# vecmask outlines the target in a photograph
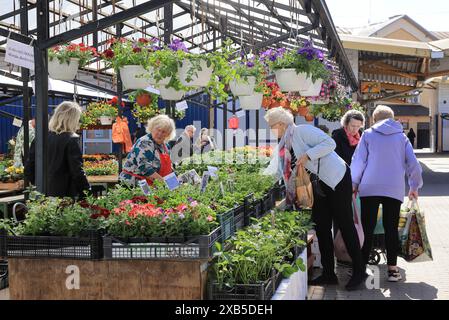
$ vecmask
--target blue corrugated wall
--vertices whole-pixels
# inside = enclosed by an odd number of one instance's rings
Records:
[[[208,109],[193,102],[188,102],[189,107],[186,111],[186,116],[183,120],[176,121],[176,128],[183,129],[186,125],[196,123],[198,128],[198,122],[200,122],[202,127],[209,127],[209,114]],[[7,153],[7,142],[13,137],[17,135],[19,128],[12,125],[13,119],[0,116],[0,153]],[[23,117],[23,100],[19,100],[4,106],[0,106],[0,110],[22,117]],[[136,131],[137,125],[131,114],[131,110],[129,106],[124,109],[124,114],[128,119],[130,131],[132,133]],[[49,98],[49,105],[56,106],[64,100],[63,98]],[[31,112],[34,117],[35,111],[35,97],[32,97],[32,104]],[[49,113],[50,115],[54,107],[49,107]],[[160,101],[159,106],[164,107],[163,101]],[[115,147],[113,151],[118,151]]]

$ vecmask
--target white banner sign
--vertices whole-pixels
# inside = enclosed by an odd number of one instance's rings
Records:
[[[235,115],[239,118],[240,118],[246,115],[245,110],[241,110],[237,112],[236,113]]]
[[[12,64],[29,69],[29,70],[34,71],[34,50],[33,46],[27,45],[17,41],[8,38],[6,48],[5,61]]]

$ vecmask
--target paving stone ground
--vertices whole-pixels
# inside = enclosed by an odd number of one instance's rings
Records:
[[[350,292],[344,290],[344,285],[349,279],[346,268],[337,267],[337,272],[340,282],[339,286],[309,287],[308,299],[314,300],[417,300],[449,299],[449,175],[449,154],[416,153],[423,168],[424,186],[420,193],[419,204],[421,209],[425,212],[427,233],[432,248],[434,260],[430,262],[416,263],[407,263],[404,259],[398,258],[398,266],[404,280],[397,283],[386,282],[386,268],[384,257],[379,265],[380,283],[379,289],[366,289]],[[314,274],[319,276],[320,270],[315,269]]]

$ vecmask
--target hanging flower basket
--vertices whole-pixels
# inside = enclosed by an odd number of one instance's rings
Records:
[[[297,74],[295,69],[291,68],[292,69],[279,69],[274,71],[278,85],[283,92],[300,91],[307,90],[310,86],[312,82],[310,78],[308,78],[306,73],[304,72]]]
[[[320,94],[323,82],[323,79],[317,79],[316,81],[311,83],[310,87],[306,90],[302,91],[300,89],[300,94],[303,96],[310,96],[314,97],[315,96],[319,96]]]
[[[159,86],[158,89],[160,91],[160,95],[162,99],[167,100],[173,100],[177,101],[182,99],[185,93],[185,91],[181,90],[176,90],[173,88],[167,88],[164,86]]]
[[[206,87],[211,79],[212,74],[213,70],[212,66],[207,66],[207,60],[200,60],[199,68],[193,71],[193,74],[188,74],[192,71],[191,69],[195,67],[190,60],[184,59],[181,66],[179,69],[179,76],[181,83],[185,86],[202,87]]]
[[[120,68],[120,75],[124,89],[132,89],[134,90],[139,89],[145,89],[151,85],[151,80],[146,77],[148,73],[142,66],[138,65],[127,65]]]
[[[48,60],[48,71],[49,75],[52,79],[59,80],[64,80],[69,81],[74,79],[77,73],[79,66],[79,60],[81,59],[75,58],[70,58],[70,63],[61,63],[58,59],[54,58],[53,60]]]
[[[262,104],[263,97],[263,93],[255,93],[254,95],[246,96],[240,96],[239,99],[240,103],[240,107],[245,110],[256,110],[260,108]]]
[[[254,90],[256,82],[256,77],[252,76],[248,76],[246,80],[243,77],[239,80],[235,80],[235,79],[229,83],[229,86],[231,91],[234,96],[249,96],[254,94]]]
[[[152,67],[150,67],[149,70],[150,77],[148,80],[151,85],[157,85],[164,86],[169,84],[171,77],[167,77],[163,78],[158,81],[155,78],[154,80],[153,74],[155,73],[155,69]]]
[[[99,116],[99,120],[101,124],[102,125],[111,125],[113,121],[113,118],[109,116],[101,116],[100,118]]]

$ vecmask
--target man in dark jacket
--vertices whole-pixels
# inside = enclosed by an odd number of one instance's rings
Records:
[[[186,126],[184,131],[179,137],[176,141],[171,148],[171,158],[174,164],[178,164],[184,159],[192,156],[194,152],[193,145],[193,139],[196,129],[193,125]]]

